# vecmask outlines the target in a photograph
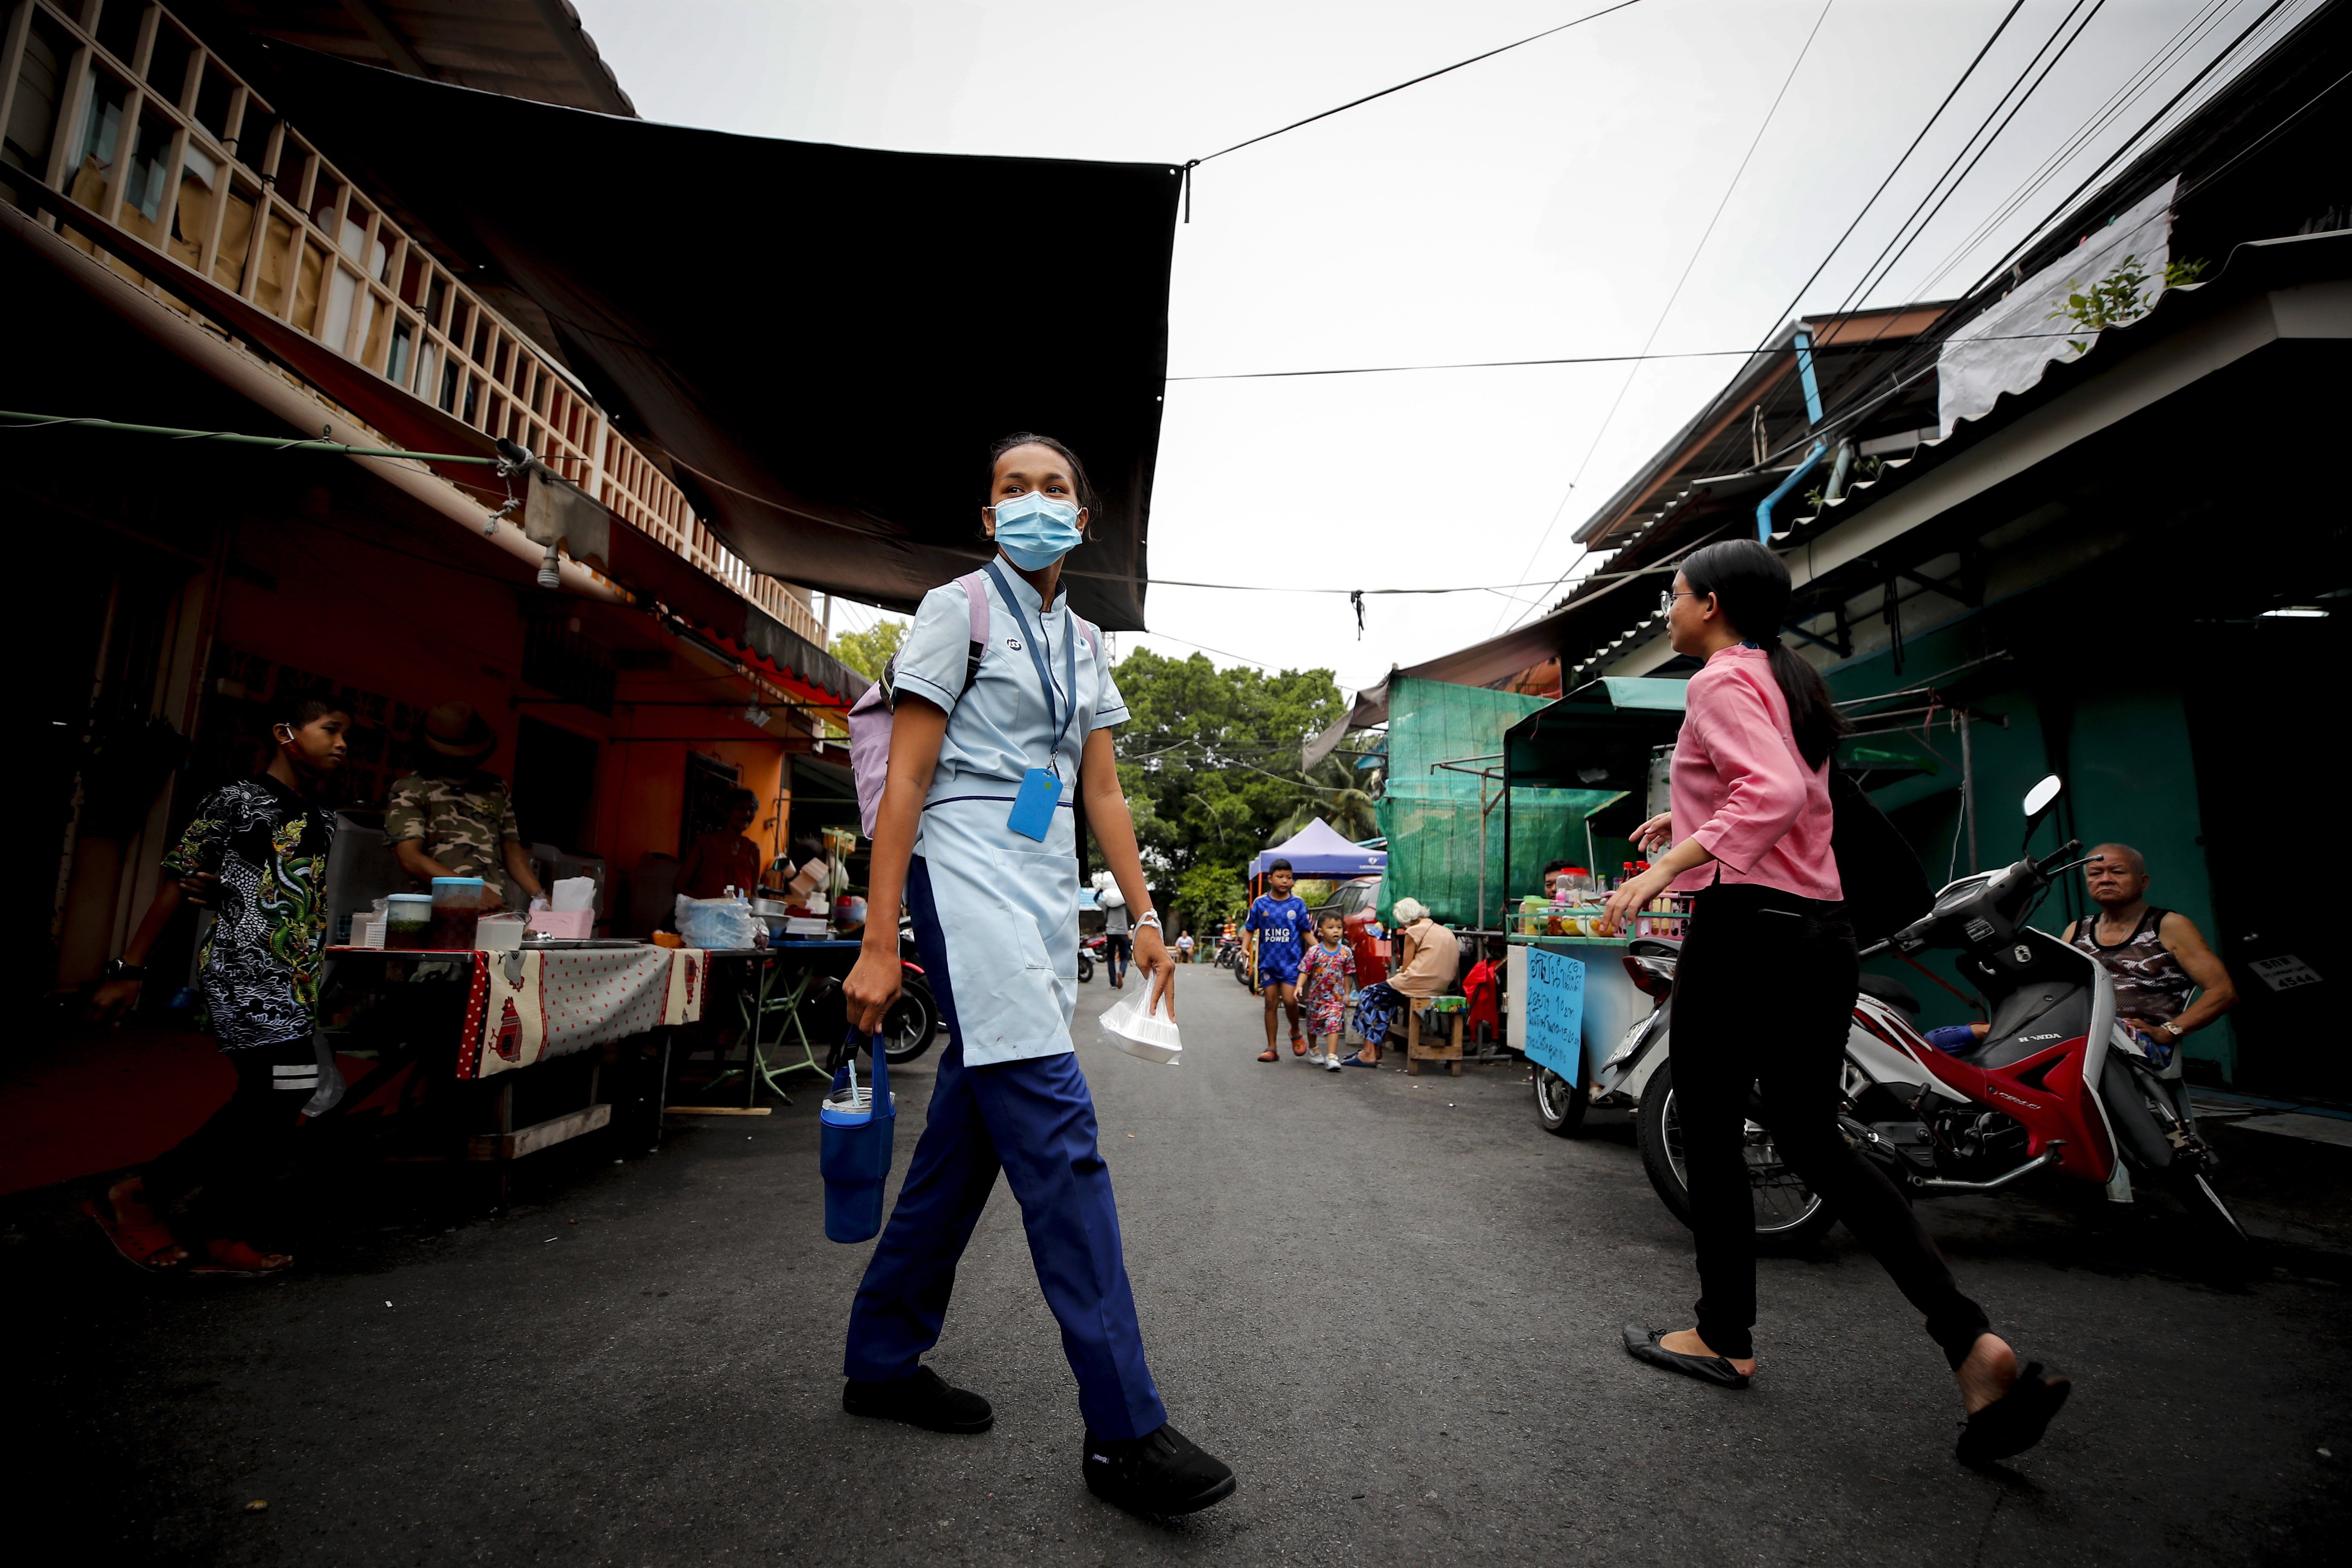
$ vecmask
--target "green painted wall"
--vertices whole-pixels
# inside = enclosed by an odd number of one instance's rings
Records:
[[[2022,797],[2033,783],[2052,770],[2067,779],[2062,808],[2035,837],[2035,852],[2046,855],[2071,834],[2088,846],[2111,839],[2130,844],[2147,856],[2152,876],[2150,900],[2187,914],[2210,939],[2217,931],[2187,718],[2179,692],[2107,674],[2108,661],[2094,658],[2009,658],[1954,676],[1945,674],[2010,646],[2011,623],[2028,608],[2014,600],[1987,607],[1908,641],[1900,674],[1885,649],[1823,670],[1840,700],[1892,692],[1927,682],[1965,694],[1972,709],[2007,722],[1972,724],[1980,869],[2006,864],[2019,854]],[[1933,886],[1968,869],[1960,829],[1958,736],[1939,727],[1927,739],[1950,765],[1941,773],[1904,781],[1874,795],[1917,851]],[[1898,959],[1885,955],[1867,967],[1906,980],[1921,997],[1927,1024],[1958,1023],[1976,1016],[1958,999],[1926,983]],[[2187,1042],[2189,1056],[2217,1063],[2225,1082],[2236,1074],[2236,1043],[2226,1016]],[[2077,883],[2054,889],[2032,923],[2055,934],[2090,908]],[[1927,966],[1948,982],[1958,978],[1942,955],[1927,955]]]

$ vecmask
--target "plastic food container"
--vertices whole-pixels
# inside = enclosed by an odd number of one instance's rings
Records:
[[[1181,1037],[1172,1016],[1163,1016],[1150,1009],[1148,988],[1100,1015],[1097,1025],[1103,1040],[1150,1063],[1175,1064],[1181,1062]]]
[[[436,950],[474,950],[478,945],[478,926],[487,898],[486,881],[480,878],[436,878],[432,879],[430,929],[425,945]]]
[[[482,916],[476,926],[476,942],[479,950],[496,952],[513,951],[521,947],[525,923],[524,916],[518,914]]]
[[[390,949],[421,950],[430,946],[433,900],[428,895],[395,894],[387,898],[382,946]]]

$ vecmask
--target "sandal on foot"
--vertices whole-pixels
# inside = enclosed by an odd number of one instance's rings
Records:
[[[1350,1053],[1340,1065],[1344,1067],[1352,1067],[1368,1068],[1377,1070],[1378,1062],[1364,1060],[1360,1053]]]
[[[246,1242],[217,1239],[205,1243],[203,1250],[207,1260],[192,1265],[191,1273],[219,1278],[262,1278],[282,1273],[291,1267],[291,1259],[274,1265],[268,1263],[262,1254]]]
[[[1306,1054],[1307,1048],[1307,1042],[1303,1037],[1295,1035],[1290,1037],[1291,1049],[1294,1056],[1302,1056]]]
[[[2062,1373],[2050,1373],[2040,1363],[2027,1363],[2003,1395],[1967,1417],[1955,1450],[1961,1463],[1980,1467],[2021,1453],[2041,1441],[2050,1422],[2071,1393],[2071,1381]]]
[[[1622,1329],[1623,1343],[1627,1352],[1641,1362],[1728,1389],[1747,1389],[1751,1380],[1737,1369],[1727,1357],[1703,1356],[1668,1351],[1659,1342],[1666,1331],[1647,1331],[1637,1325],[1627,1324]]]
[[[1278,1054],[1274,1047],[1270,1047],[1255,1059],[1262,1063],[1276,1063],[1280,1059]]]
[[[81,1211],[100,1226],[119,1256],[143,1272],[159,1273],[182,1267],[187,1258],[156,1261],[158,1255],[181,1246],[165,1226],[150,1216],[144,1220],[126,1221],[117,1218],[110,1202],[103,1211],[96,1200],[85,1201]]]

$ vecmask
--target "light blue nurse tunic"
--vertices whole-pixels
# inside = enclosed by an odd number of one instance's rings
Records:
[[[1002,584],[981,579],[991,596],[988,647],[968,691],[971,605],[961,583],[928,595],[896,665],[896,691],[937,702],[950,716],[908,872],[908,902],[919,951],[948,1031],[921,1138],[851,1309],[843,1370],[851,1380],[888,1381],[910,1375],[941,1333],[959,1261],[1000,1173],[1019,1203],[1040,1286],[1059,1325],[1089,1435],[1107,1441],[1143,1436],[1168,1420],[1147,1363],[1092,1100],[1069,1036],[1076,998],[1077,874],[1074,809],[1079,756],[1087,735],[1129,716],[1108,669],[1060,606],[1046,614],[1027,581],[1000,567]],[[1014,833],[1006,824],[1025,773],[1046,763],[1049,752],[1065,786],[1043,842]],[[1070,721],[1057,736],[1027,640],[1037,636],[1054,680],[1075,682],[1075,709],[1065,693],[1053,703]]]
[[[971,640],[970,604],[961,580],[935,589],[925,596],[896,661],[896,689],[923,697],[950,714],[914,849],[927,863],[956,988],[965,1064],[977,1067],[1069,1052],[1076,995],[1077,910],[1075,806],[1080,753],[1090,731],[1124,722],[1130,717],[1100,650],[1078,635],[1064,593],[1049,611],[1026,579],[999,563],[1020,613],[985,573],[980,581],[990,596],[989,644],[970,689],[963,689]],[[1048,765],[1049,750],[1063,785],[1060,807],[1044,842],[1013,832],[1006,821],[1027,770]],[[1040,635],[1059,713],[1072,720],[1057,737],[1026,637]],[[1060,689],[1075,651],[1076,709]]]

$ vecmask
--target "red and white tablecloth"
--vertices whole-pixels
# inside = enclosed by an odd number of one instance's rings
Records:
[[[483,1078],[666,1026],[699,1021],[709,960],[700,949],[634,948],[476,952],[466,1026],[457,1059],[459,1078]]]

